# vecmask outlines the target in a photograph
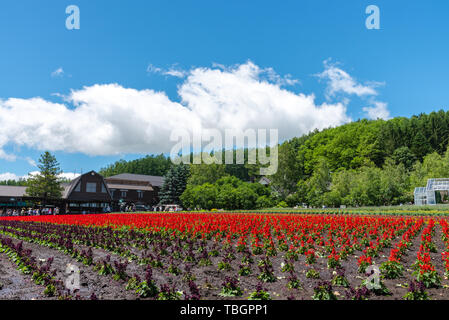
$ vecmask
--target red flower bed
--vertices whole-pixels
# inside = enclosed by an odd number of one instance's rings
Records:
[[[299,240],[299,235],[303,234],[308,245],[313,245],[318,239],[318,242],[325,241],[327,246],[342,245],[345,241],[348,245],[358,236],[369,237],[373,235],[378,236],[379,230],[384,230],[390,237],[393,230],[401,225],[407,225],[416,219],[412,218],[356,216],[305,215],[290,215],[274,214],[270,215],[246,214],[173,213],[165,214],[125,214],[91,215],[43,216],[17,217],[5,217],[0,220],[13,220],[87,226],[108,226],[114,228],[129,227],[149,230],[153,231],[170,230],[195,234],[208,234],[213,232],[224,236],[251,235],[264,239],[270,239],[274,235],[281,240],[286,236]],[[329,230],[330,239],[322,238],[323,230]],[[332,233],[336,236],[337,240],[332,239]]]

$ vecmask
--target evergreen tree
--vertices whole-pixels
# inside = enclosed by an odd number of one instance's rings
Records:
[[[331,173],[329,167],[325,158],[321,158],[315,169],[311,178],[307,181],[308,187],[308,195],[307,193],[308,202],[314,206],[319,206],[322,202],[322,197],[325,193],[329,191],[331,183]]]
[[[32,197],[36,197],[44,199],[44,203],[48,199],[58,199],[62,197],[62,193],[63,189],[60,184],[60,180],[59,176],[62,172],[56,159],[50,152],[46,151],[45,153],[40,156],[38,168],[41,169],[39,173],[31,176],[28,180],[26,194]]]
[[[221,178],[228,175],[225,170],[225,165],[212,163],[213,164],[202,164],[190,165],[190,175],[188,183],[192,185],[202,185],[206,183],[212,184]]]
[[[431,150],[431,148],[429,143],[422,131],[418,131],[415,136],[413,140],[413,144],[412,151],[418,158],[420,160],[422,160],[426,154],[428,154]]]
[[[164,183],[159,193],[160,204],[181,204],[180,197],[186,188],[188,177],[189,179],[189,168],[186,164],[173,165],[166,175],[164,181]]]
[[[401,162],[405,167],[408,170],[412,169],[413,166],[416,161],[416,159],[415,155],[411,152],[409,148],[405,146],[406,147],[401,147],[395,150],[393,154],[393,158],[398,166]]]
[[[99,172],[102,176],[107,177],[124,173],[141,174],[145,175],[164,176],[168,171],[172,165],[170,159],[162,154],[158,155],[148,155],[144,158],[128,161],[120,160],[100,170]]]
[[[297,150],[294,145],[294,144],[289,141],[287,141],[280,146],[279,149],[278,162],[279,160],[278,170],[275,174],[269,177],[271,181],[271,185],[280,193],[282,197],[286,197],[296,191],[296,186],[298,181],[302,176],[302,171],[301,162],[296,159],[297,154]]]

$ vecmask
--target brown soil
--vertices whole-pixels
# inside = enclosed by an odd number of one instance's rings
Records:
[[[91,268],[80,263],[73,259],[69,256],[55,249],[50,248],[27,242],[23,242],[24,249],[32,249],[32,255],[38,259],[46,260],[52,256],[54,259],[50,270],[56,270],[56,279],[65,282],[69,275],[65,273],[68,263],[78,267],[80,271],[80,286],[79,295],[85,299],[89,299],[92,293],[94,293],[98,299],[112,300],[115,299],[136,299],[136,295],[131,292],[126,291],[123,283],[114,280],[110,277],[100,275]],[[33,284],[30,275],[22,275],[13,265],[12,267],[20,276],[16,279],[27,278],[22,283],[30,283],[39,288],[37,292],[42,292],[44,288]],[[1,254],[2,261],[8,258]],[[27,295],[24,299],[30,299]]]
[[[42,293],[44,288],[35,284],[32,280],[30,276],[22,274],[13,263],[9,261],[5,255],[0,254],[0,300],[33,300],[52,299],[45,297]]]
[[[212,265],[203,267],[197,265],[191,269],[196,278],[195,282],[200,289],[202,299],[246,299],[259,283],[257,276],[259,272],[257,265],[262,256],[253,256],[254,262],[251,266],[252,274],[246,277],[238,275],[239,266],[244,254],[235,252],[236,259],[231,262],[232,271],[220,271],[216,268],[224,255],[221,251],[219,257],[211,257]],[[52,268],[57,270],[56,278],[65,282],[66,276],[65,272],[67,264],[71,263],[79,267],[80,271],[81,285],[80,295],[87,300],[93,292],[100,299],[139,299],[134,292],[125,290],[126,282],[113,280],[111,275],[103,276],[94,271],[92,266],[86,266],[58,250],[30,243],[24,242],[24,247],[32,250],[35,257],[42,259],[54,258]],[[317,262],[311,266],[306,265],[304,254],[299,256],[299,260],[294,263],[296,273],[302,285],[302,289],[286,289],[288,273],[281,272],[281,265],[284,261],[284,253],[279,251],[277,255],[269,258],[273,265],[276,282],[263,284],[273,299],[284,300],[290,297],[300,300],[311,300],[314,293],[314,287],[322,280],[330,281],[334,277],[332,269],[327,269],[327,258],[317,258]],[[34,284],[29,276],[21,274],[4,256],[0,254],[0,283],[4,284],[0,292],[0,299],[45,299],[42,294],[43,288]],[[407,284],[415,278],[412,274],[411,265],[415,262],[421,239],[420,235],[413,239],[412,246],[402,258],[402,263],[406,270],[401,278],[391,280],[387,279],[382,280],[392,294],[385,296],[370,295],[370,300],[400,300],[407,292]],[[443,277],[445,270],[440,254],[447,249],[441,238],[441,227],[436,224],[436,235],[432,239],[436,246],[438,253],[432,253],[432,262],[442,279],[442,287],[435,289],[427,289],[430,299],[449,299],[449,281]],[[181,271],[180,275],[173,275],[166,272],[170,262],[170,254],[162,256],[163,269],[153,268],[153,276],[158,286],[165,284],[173,285],[177,290],[190,294],[187,282],[182,280],[185,273],[186,262],[180,261],[174,262]],[[358,273],[357,260],[362,253],[358,251],[341,262],[351,287],[359,287],[366,276]],[[223,297],[219,295],[226,276],[238,276],[240,280],[240,286],[244,292],[242,297]],[[124,258],[101,249],[93,248],[94,263],[104,258],[108,255],[112,256],[110,261],[124,261]],[[144,280],[146,267],[130,261],[126,271],[129,276],[136,274]],[[391,249],[387,248],[380,252],[379,257],[374,259],[377,266],[386,261]],[[320,279],[306,279],[306,271],[312,267],[320,273]],[[346,288],[334,286],[333,290],[339,299],[346,299]],[[208,245],[208,250],[212,250],[212,241]],[[134,252],[140,255],[141,251],[133,248]],[[79,249],[88,249],[84,246],[75,246]],[[194,252],[198,259],[198,254],[195,247]],[[399,236],[392,244],[400,240]]]

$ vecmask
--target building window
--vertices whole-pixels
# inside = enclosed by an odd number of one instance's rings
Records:
[[[86,192],[89,192],[93,193],[97,192],[97,184],[95,183],[90,182],[86,183]]]
[[[78,182],[74,190],[76,192],[80,192],[81,190],[81,182]]]
[[[104,183],[101,184],[102,188],[101,186],[101,191],[102,193],[106,193],[107,192],[106,189],[106,185],[105,187]]]
[[[109,189],[110,191],[111,197],[115,197],[114,196],[115,189]]]
[[[142,199],[143,197],[143,191],[139,190],[137,191],[138,199]]]
[[[126,198],[127,196],[127,190],[121,190],[121,196],[122,198]]]

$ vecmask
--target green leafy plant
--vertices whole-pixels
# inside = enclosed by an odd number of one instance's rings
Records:
[[[337,268],[337,271],[334,271],[335,275],[333,279],[332,280],[332,285],[336,286],[349,287],[349,283],[346,277],[345,276],[345,271],[344,269],[340,267],[341,268]]]
[[[287,272],[294,271],[294,266],[292,261],[286,261],[281,264],[281,271],[283,272]]]
[[[106,275],[113,274],[115,271],[111,264],[110,263],[110,257],[108,254],[105,259],[98,262],[94,268],[100,275]]]
[[[226,277],[225,280],[222,285],[222,289],[220,295],[224,297],[239,296],[241,296],[243,293],[240,287],[239,286],[239,281],[237,278],[233,277]]]
[[[319,272],[312,268],[310,269],[306,272],[306,278],[313,279],[319,279],[320,277],[320,276]]]
[[[159,291],[153,279],[153,273],[151,265],[148,265],[146,270],[145,279],[145,280],[140,283],[136,288],[136,292],[139,296],[144,298],[147,297],[154,297],[158,295]],[[139,279],[137,277],[137,283]]]
[[[166,284],[162,284],[164,285],[161,285],[158,296],[157,295],[157,300],[180,300],[182,293],[177,291],[173,288],[170,287]]]
[[[271,297],[269,293],[263,288],[262,284],[259,283],[256,288],[256,290],[249,295],[248,300],[271,300]]]
[[[370,281],[369,277],[368,279],[366,279],[362,282],[362,286],[364,286],[366,287],[372,292],[376,295],[390,295],[391,293],[390,291],[383,282],[379,279],[378,283],[375,281]]]
[[[336,296],[333,292],[332,286],[329,282],[321,281],[323,282],[319,282],[317,286],[315,286],[314,291],[314,295],[311,297],[315,300],[337,300]]]
[[[231,265],[229,261],[225,258],[224,260],[219,262],[218,265],[218,270],[223,271],[230,271],[231,269]]]
[[[404,268],[400,262],[395,260],[389,260],[381,264],[380,269],[381,272],[384,277],[388,279],[395,279],[403,275]]]
[[[290,272],[290,274],[288,278],[286,279],[288,280],[287,287],[290,289],[300,289],[301,287],[301,283],[297,276],[293,273],[295,272]]]
[[[423,282],[419,282],[411,281],[409,284],[407,293],[404,297],[405,300],[427,300],[429,299],[428,295],[425,291],[425,286]]]
[[[271,261],[270,261],[267,256],[265,259],[259,261],[258,265],[260,272],[259,276],[258,274],[258,279],[259,279],[265,282],[274,282],[276,281],[276,277],[274,276],[274,272]]]
[[[50,285],[47,285],[43,293],[45,293],[43,294],[49,297],[51,297],[55,296],[56,291],[56,287],[52,284],[48,284]]]
[[[242,276],[249,276],[252,272],[252,271],[250,266],[245,264],[241,264],[239,270],[239,275]]]

